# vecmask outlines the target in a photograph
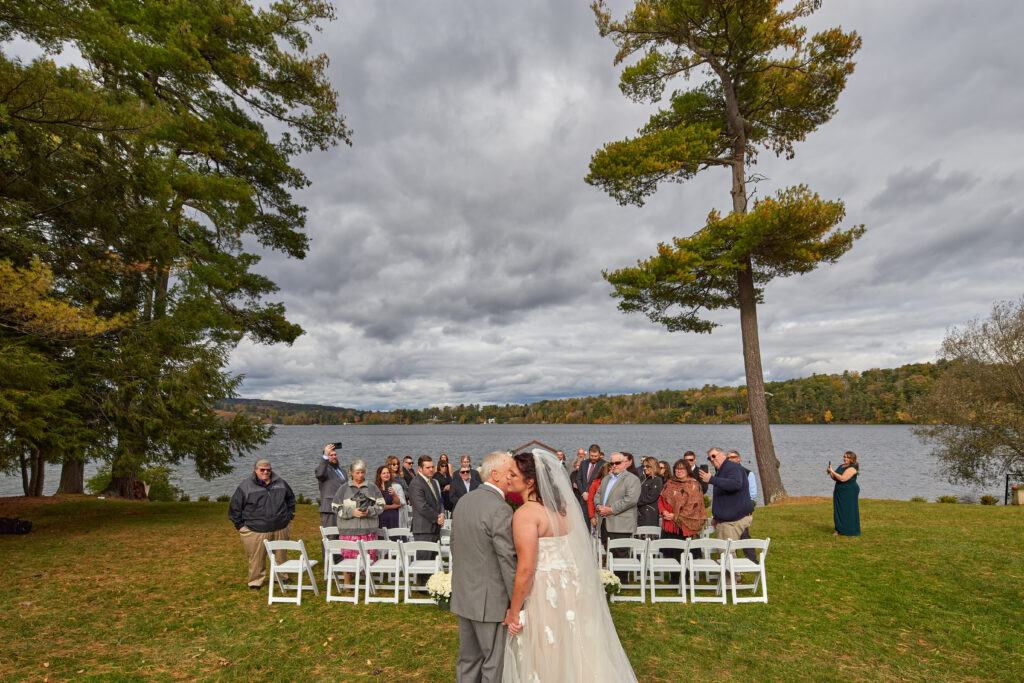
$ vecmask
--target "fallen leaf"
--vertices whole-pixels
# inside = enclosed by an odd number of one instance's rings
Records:
[[[49,662],[44,662],[43,665],[44,668],[48,668],[50,666]]]
[[[19,606],[26,607],[30,606],[33,604],[30,602],[22,602],[18,604],[21,605]]]

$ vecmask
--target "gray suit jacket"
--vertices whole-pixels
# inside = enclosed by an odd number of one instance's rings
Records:
[[[457,615],[473,621],[486,622],[502,622],[510,603],[516,568],[516,558],[512,532],[512,511],[499,492],[489,486],[484,485],[462,497],[459,503],[459,513],[452,520],[451,553],[453,566],[451,611]]]
[[[315,476],[319,483],[320,501],[319,512],[328,513],[333,513],[332,505],[332,501],[338,489],[347,479],[343,473],[340,479],[336,473],[330,470],[328,461],[322,458],[315,471]]]
[[[601,482],[595,494],[594,505],[606,505],[612,509],[613,515],[600,519],[609,533],[634,533],[637,526],[637,506],[641,488],[639,478],[625,470],[619,477],[609,495],[608,501],[604,503],[605,490],[610,481],[610,477],[606,476]]]
[[[416,534],[440,534],[440,527],[437,523],[437,516],[444,512],[440,488],[436,481],[430,480],[429,485],[435,489],[436,497],[428,488],[428,482],[418,473],[409,483],[407,494],[407,499],[412,508],[411,533]]]

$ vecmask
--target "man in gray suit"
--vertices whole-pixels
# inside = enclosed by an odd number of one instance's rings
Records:
[[[322,459],[315,470],[315,476],[319,483],[320,501],[319,511],[321,519],[321,526],[325,527],[336,526],[336,517],[332,505],[332,501],[339,487],[347,480],[340,466],[336,450],[341,448],[341,443],[334,443],[325,446]]]
[[[442,496],[439,484],[432,478],[435,470],[434,464],[430,456],[423,455],[418,458],[417,474],[409,482],[407,498],[412,510],[411,531],[415,541],[438,542],[440,538],[440,531],[445,519]],[[417,551],[417,559],[429,559],[429,551]],[[427,579],[426,575],[420,575],[417,582],[421,585],[426,583]]]
[[[594,505],[599,521],[601,542],[606,545],[609,539],[630,538],[637,528],[637,506],[641,488],[641,484],[638,478],[626,469],[627,461],[623,453],[616,452],[609,458],[610,471],[602,480],[595,494]],[[629,552],[625,549],[616,549],[614,552],[617,557],[623,557]]]
[[[504,499],[508,484],[507,473],[512,461],[505,452],[493,452],[484,459],[481,469],[483,485],[463,496],[459,503],[459,514],[452,518],[451,551],[453,567],[451,611],[458,616],[460,645],[456,668],[456,683],[499,682],[502,676],[506,630],[503,626],[513,589],[516,566],[516,558],[512,532],[512,510]]]

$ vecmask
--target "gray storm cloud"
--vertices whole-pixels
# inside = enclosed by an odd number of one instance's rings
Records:
[[[710,208],[728,208],[728,180],[715,170],[685,185],[665,185],[642,209],[624,208],[583,181],[590,155],[604,143],[632,135],[654,110],[620,95],[612,45],[599,37],[586,2],[378,2],[349,0],[338,6],[338,21],[314,37],[314,47],[331,57],[331,77],[354,135],[354,145],[300,159],[314,185],[299,196],[309,208],[310,255],[301,262],[266,253],[260,268],[282,287],[277,297],[308,333],[291,346],[239,346],[232,358],[231,371],[245,374],[243,396],[372,408],[518,401],[743,382],[737,313],[715,312],[722,325],[711,335],[669,334],[640,316],[620,314],[600,271],[628,266],[653,253],[658,242],[699,229]],[[1024,25],[1024,7],[1014,2],[845,3],[832,0],[813,19],[813,29],[837,25],[860,32],[865,42],[835,118],[801,144],[791,162],[762,151],[755,170],[767,177],[755,188],[760,197],[797,182],[847,203],[848,225],[864,223],[869,231],[836,265],[769,285],[759,313],[766,378],[775,379],[931,360],[946,329],[989,311],[992,301],[1021,295],[1024,176],[1012,151],[1024,148],[1017,115],[1024,107],[1024,78],[1016,64],[1017,27]]]

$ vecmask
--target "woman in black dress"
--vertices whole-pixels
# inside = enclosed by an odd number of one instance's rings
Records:
[[[661,515],[658,510],[658,500],[664,484],[664,480],[660,474],[660,463],[654,457],[644,457],[642,461],[643,478],[641,482],[641,489],[638,501],[638,526],[660,526]]]
[[[452,479],[449,462],[446,455],[442,454],[438,462],[437,468],[432,478],[437,481],[442,493],[443,506],[447,514],[450,514],[452,508],[450,495],[451,489]]]
[[[375,484],[382,493],[385,503],[383,511],[379,514],[379,523],[382,528],[392,529],[399,527],[399,508],[401,503],[392,486],[392,470],[386,465],[377,468],[375,479]]]

